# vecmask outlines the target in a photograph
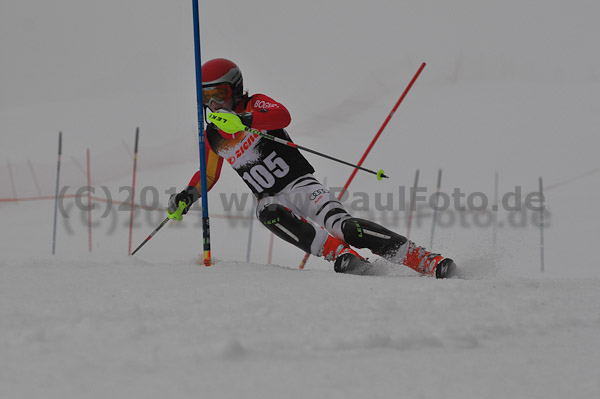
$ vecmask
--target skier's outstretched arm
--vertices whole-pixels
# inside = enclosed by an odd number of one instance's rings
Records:
[[[183,213],[183,215],[187,213],[191,205],[201,197],[201,178],[200,171],[197,171],[190,180],[187,187],[179,193],[171,195],[168,202],[167,213],[170,215],[177,211],[180,201],[184,201],[187,205]],[[218,180],[221,172],[223,162],[223,158],[218,155],[206,144],[206,162],[207,184],[207,192],[211,190]],[[180,220],[182,218],[175,218],[176,220]]]

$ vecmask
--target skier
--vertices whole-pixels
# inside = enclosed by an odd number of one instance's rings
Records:
[[[451,259],[429,252],[398,234],[370,221],[352,217],[343,206],[313,175],[314,169],[297,149],[277,143],[252,133],[242,132],[232,135],[221,131],[213,124],[209,122],[205,132],[206,143],[207,191],[213,188],[219,178],[223,160],[227,161],[245,182],[257,198],[256,216],[265,227],[279,237],[306,252],[334,262],[334,270],[339,273],[360,274],[369,274],[370,263],[350,247],[365,248],[391,262],[409,267],[422,274],[445,279],[456,266]],[[202,67],[203,105],[213,112],[236,113],[244,125],[254,129],[266,131],[270,135],[291,141],[286,129],[291,120],[288,110],[279,102],[263,94],[250,95],[243,90],[243,79],[239,67],[230,60],[221,58],[208,61]],[[181,200],[188,204],[183,213],[200,197],[200,172],[196,172],[185,190],[170,197],[167,211],[170,218],[177,220],[182,218],[175,213]]]

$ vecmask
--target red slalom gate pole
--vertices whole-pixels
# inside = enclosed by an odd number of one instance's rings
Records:
[[[138,151],[139,131],[139,127],[137,127],[136,130],[134,151],[133,178],[132,187],[130,219],[129,237],[129,241],[128,254],[133,255],[131,250],[132,246],[132,232],[133,228],[134,208],[134,203],[135,189],[136,179],[137,159]]]
[[[370,152],[376,142],[391,119],[417,79],[427,64],[423,62],[411,80],[387,117],[373,139],[358,163],[357,166],[360,167]],[[355,168],[338,196],[338,201],[342,198],[357,173],[359,169]],[[306,253],[298,269],[303,269],[310,255],[309,253]]]
[[[367,149],[358,163],[359,167],[364,161],[370,152],[376,142],[391,119],[406,96],[412,87],[414,83],[419,76],[426,65],[426,63],[422,63],[410,82],[400,97],[391,111],[388,115]],[[354,178],[358,170],[356,168],[350,176],[343,189],[338,196],[338,199],[341,199],[344,194]]]

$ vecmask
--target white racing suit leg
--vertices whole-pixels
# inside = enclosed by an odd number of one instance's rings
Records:
[[[295,180],[277,194],[259,199],[256,211],[257,216],[261,223],[276,235],[306,252],[318,256],[322,256],[324,243],[330,235],[357,248],[368,248],[374,253],[388,259],[393,262],[401,264],[406,255],[408,248],[408,242],[406,238],[375,223],[364,219],[354,218],[347,212],[342,204],[310,173]]]
[[[297,179],[275,195],[266,196],[258,200],[256,215],[260,222],[277,236],[305,251],[314,255],[321,256],[324,244],[330,234],[337,238],[343,240],[342,224],[346,220],[351,218],[342,205],[311,173]]]

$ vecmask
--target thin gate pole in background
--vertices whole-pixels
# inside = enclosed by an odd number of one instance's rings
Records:
[[[409,215],[407,229],[407,239],[410,239],[410,235],[413,216],[415,210],[416,204],[415,205],[416,197],[416,190],[418,186],[419,173],[419,169],[417,169],[415,175],[414,183],[413,188],[411,191],[411,198],[410,202]]]
[[[431,234],[429,250],[431,251],[433,247],[434,237],[435,227],[437,219],[437,215],[439,199],[439,195],[441,190],[442,170],[443,169],[439,169],[438,174],[437,186],[436,191],[436,195],[435,204],[433,212],[433,216]]]
[[[544,217],[545,203],[545,199],[543,195],[543,187],[542,176],[539,179],[539,189],[541,200],[542,205],[540,208],[540,245],[541,267],[541,271],[543,274],[545,269],[544,260]]]
[[[42,195],[40,186],[35,171],[31,162],[29,158],[27,161],[35,184],[38,195],[38,197],[41,197]]]
[[[137,159],[138,153],[139,129],[139,127],[136,128],[134,149],[133,162],[133,176],[131,197],[130,214],[129,239],[128,254],[131,255],[132,243],[133,220],[134,218],[134,202],[136,182]]]
[[[92,231],[91,208],[91,183],[90,160],[90,152],[89,147],[86,151],[87,167],[87,187],[88,207],[87,205],[88,211],[88,246],[89,252],[92,252]]]
[[[56,243],[57,216],[58,208],[59,181],[60,173],[60,168],[62,152],[62,132],[59,132],[58,154],[57,169],[56,187],[55,196],[54,219],[53,229],[52,248],[52,254],[55,255]]]

